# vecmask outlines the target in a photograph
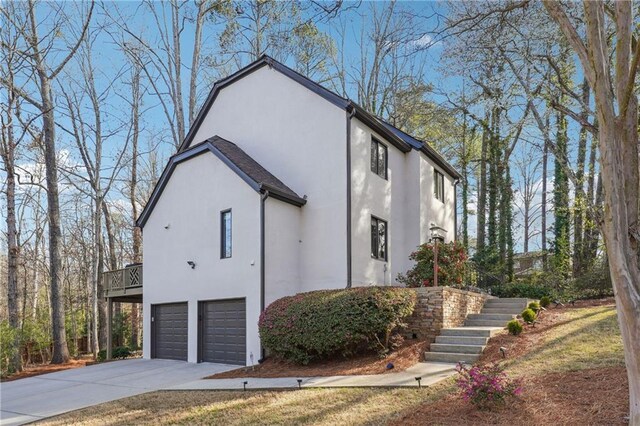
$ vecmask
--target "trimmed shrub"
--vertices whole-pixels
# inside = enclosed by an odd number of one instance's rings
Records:
[[[509,333],[515,336],[519,335],[523,330],[523,327],[521,323],[516,319],[512,320],[507,323],[507,328]]]
[[[521,313],[521,316],[525,322],[529,324],[533,323],[536,318],[536,313],[532,310],[528,308]]]
[[[438,243],[438,284],[442,286],[462,287],[464,284],[464,277],[466,268],[467,254],[463,245],[458,242],[452,242],[450,243]],[[404,274],[398,274],[397,281],[408,287],[428,287],[433,285],[434,277],[434,244],[430,243],[426,243],[419,246],[417,250],[410,254],[409,258],[416,262],[415,266]]]
[[[351,289],[315,291],[282,298],[274,302],[261,314],[258,325],[262,343],[267,350],[276,357],[302,364],[306,364],[312,361],[338,355],[345,357],[361,352],[374,351],[384,356],[393,346],[397,346],[399,336],[391,338],[393,331],[405,325],[402,320],[413,313],[416,300],[416,293],[409,289],[389,287],[360,287]]]
[[[533,311],[537,314],[540,310],[541,306],[538,302],[534,301],[533,301],[528,304],[527,308]]]
[[[549,294],[549,288],[535,284],[522,282],[515,283],[504,285],[490,286],[491,294],[501,298],[520,298],[539,299]]]
[[[551,303],[551,298],[548,296],[542,296],[544,297],[540,298],[540,306],[544,308],[547,308]]]
[[[130,348],[126,346],[119,346],[112,349],[112,359],[124,359],[130,357],[132,354]],[[106,349],[103,349],[98,352],[97,361],[102,362],[106,360]]]
[[[479,409],[490,409],[498,405],[504,404],[508,398],[520,395],[522,391],[519,381],[515,380],[509,378],[500,366],[497,363],[492,365],[482,366],[467,367],[459,363],[456,369],[459,374],[457,384],[461,392],[461,396],[465,401],[469,401]]]

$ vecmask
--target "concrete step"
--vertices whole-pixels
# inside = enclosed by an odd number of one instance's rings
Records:
[[[498,320],[478,319],[466,319],[465,322],[465,326],[472,326],[470,327],[481,326],[501,327],[505,328],[508,321],[504,320]]]
[[[472,337],[490,337],[494,335],[500,331],[504,326],[502,327],[460,327],[441,329],[440,334],[442,336]]]
[[[513,314],[497,313],[485,313],[483,312],[479,314],[469,314],[466,319],[496,320],[500,320],[509,321],[516,316]]]
[[[496,298],[492,299],[488,299],[485,303],[485,305],[490,304],[527,304],[531,301],[530,300],[525,298]]]
[[[483,307],[482,311],[485,311],[487,309],[498,309],[509,310],[509,312],[517,312],[519,313],[523,311],[527,306],[526,304],[497,304],[489,305],[485,304]]]
[[[487,344],[489,337],[484,337],[462,336],[443,336],[441,335],[436,337],[435,343],[440,344],[451,344],[474,345],[479,345],[483,346]]]
[[[479,354],[483,352],[485,346],[479,345],[447,344],[434,343],[430,345],[430,352],[449,353],[476,354]]]
[[[472,363],[476,361],[480,358],[480,354],[472,354],[454,353],[432,352],[425,352],[425,361],[432,362],[437,362],[456,363],[460,362],[467,363]]]
[[[525,308],[519,309],[497,308],[486,308],[486,307],[482,309],[481,313],[484,314],[502,314],[515,315],[519,315],[524,309]]]

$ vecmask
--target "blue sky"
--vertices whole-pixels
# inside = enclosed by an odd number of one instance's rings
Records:
[[[111,87],[110,95],[104,99],[103,109],[105,126],[114,130],[127,125],[128,105],[120,98],[127,95],[127,87],[121,84],[110,86],[125,66],[124,57],[108,30],[97,35],[92,53],[98,73],[96,77],[99,92]],[[114,15],[119,9],[125,23],[152,43],[158,35],[148,11],[139,2],[107,2],[96,4],[94,23],[104,21],[105,13]],[[144,131],[141,139],[142,145],[158,151],[164,160],[175,151],[167,136],[164,143],[160,142],[166,134],[166,119],[155,96],[148,93],[144,100]],[[450,72],[442,66],[441,54],[448,48],[446,39],[430,47],[424,54],[426,81],[433,84],[439,91],[450,93],[460,92],[463,78]],[[423,42],[442,24],[436,14],[446,15],[445,3],[413,1],[399,3],[398,8],[416,16],[417,33],[424,35]],[[362,3],[357,10],[352,9],[340,17],[348,24],[350,36],[345,42],[344,53],[347,58],[358,58],[360,54],[355,35],[361,31],[371,9],[372,3]],[[105,174],[109,173],[108,168],[113,166],[113,160],[124,145],[125,131],[119,131],[105,142]],[[217,34],[221,27],[208,22],[203,33],[204,51],[215,55],[218,43]],[[59,147],[67,156],[67,165],[80,164],[72,140],[62,131],[58,131]],[[200,99],[204,99],[214,81],[222,76],[205,67],[201,70],[203,76],[199,90]],[[193,25],[187,23],[183,36],[182,53],[186,63],[190,64],[193,36]],[[42,18],[41,34],[45,34],[52,21],[46,5],[41,3],[39,13]],[[66,79],[78,78],[77,63],[70,63],[66,70],[67,74],[60,84],[67,85]],[[327,23],[319,23],[319,29],[336,37],[337,21]],[[188,69],[185,65],[183,69],[183,92],[185,99],[189,91]],[[68,44],[74,37],[73,31],[67,30],[61,34],[59,42]],[[524,133],[526,137],[533,139],[540,136],[535,127],[529,126]],[[116,188],[108,197],[115,203],[120,203],[123,198]],[[64,7],[72,12],[78,8],[78,3],[64,3]],[[577,127],[572,123],[570,130],[573,141],[577,139]],[[32,158],[22,158],[24,165],[31,168]],[[68,120],[61,116],[58,121],[64,126],[69,126]],[[471,232],[475,231],[475,218],[471,217]],[[519,150],[515,155],[529,155],[526,150]],[[433,96],[435,102],[444,102],[443,97]],[[351,7],[357,3],[345,3],[346,8]],[[518,179],[514,172],[514,181]],[[376,7],[383,5],[377,2]],[[521,113],[515,112],[515,117]]]

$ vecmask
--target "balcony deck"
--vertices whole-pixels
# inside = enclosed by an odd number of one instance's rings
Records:
[[[127,299],[133,302],[140,300],[143,293],[143,269],[142,264],[129,265],[122,269],[107,272],[103,273],[104,298],[119,299],[115,301],[127,301]]]

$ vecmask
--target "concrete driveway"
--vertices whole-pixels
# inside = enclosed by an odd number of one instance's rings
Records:
[[[161,360],[132,359],[112,362],[47,374],[4,383],[0,383],[0,425],[15,425],[27,423],[82,408],[143,393],[187,383],[213,374],[238,368],[237,366],[207,363],[196,364],[179,361]]]

